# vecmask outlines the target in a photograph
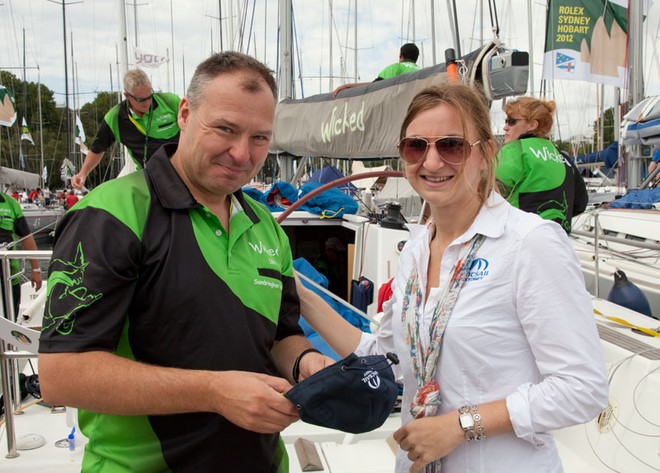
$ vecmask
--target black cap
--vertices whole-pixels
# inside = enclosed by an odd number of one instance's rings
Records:
[[[301,419],[308,423],[352,433],[362,433],[371,431],[381,426],[393,410],[399,392],[391,365],[399,362],[394,354],[359,357],[353,353],[344,359],[316,373],[298,384],[284,394],[297,408]]]

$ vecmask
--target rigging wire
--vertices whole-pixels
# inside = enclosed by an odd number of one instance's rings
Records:
[[[626,362],[635,357],[648,353],[658,352],[659,348],[650,348],[632,354],[618,361],[612,367],[608,379],[608,384],[611,388],[613,382],[614,376],[618,369]],[[616,472],[620,471],[607,464],[595,447],[589,434],[587,428],[588,424],[584,423],[584,431],[587,442],[592,452],[598,461],[607,469]],[[614,437],[622,448],[634,458],[655,471],[660,471],[659,469],[649,464],[628,448],[626,446],[623,441],[612,428],[611,432]],[[653,425],[657,425],[647,420],[642,414],[636,405],[635,394],[637,388],[648,376],[656,371],[660,370],[660,368],[657,368],[645,374],[637,383],[633,395],[633,402],[636,412],[645,420]],[[657,435],[651,435],[637,432],[624,425],[616,415],[612,414],[618,425],[632,433],[647,437],[657,438]]]
[[[256,0],[252,0],[252,13],[250,17],[250,24],[248,32],[248,40],[245,51],[248,55],[252,38],[254,23],[256,11]],[[256,51],[256,39],[255,42],[255,50],[254,57],[256,57],[257,56]]]
[[[500,29],[499,25],[499,21],[497,13],[496,3],[495,0],[489,0],[488,3],[490,18],[492,31],[496,38],[499,38]]]
[[[300,51],[300,47],[298,42],[297,25],[295,14],[295,10],[292,10],[292,12],[293,38],[295,45],[296,55],[298,66],[298,76],[300,84],[300,90],[301,98],[305,98],[303,77],[302,64],[302,60]],[[295,96],[295,92],[293,95]]]

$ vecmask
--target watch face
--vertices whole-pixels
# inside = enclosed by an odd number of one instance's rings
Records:
[[[460,424],[463,429],[472,429],[474,426],[474,421],[472,415],[468,413],[463,413],[465,414],[460,414],[459,419]]]

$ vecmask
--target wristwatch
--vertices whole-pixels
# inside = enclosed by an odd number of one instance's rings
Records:
[[[465,438],[469,442],[476,440],[475,430],[474,432],[475,423],[474,419],[470,411],[470,407],[466,406],[463,406],[458,410],[459,414],[459,423],[464,433]]]

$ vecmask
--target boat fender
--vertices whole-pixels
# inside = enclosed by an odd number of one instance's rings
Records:
[[[625,273],[618,268],[614,273],[614,284],[608,295],[607,300],[614,303],[622,306],[650,317],[654,317],[652,313],[648,299],[639,287],[629,281]]]
[[[21,401],[22,400],[26,399],[28,395],[32,395],[36,400],[41,398],[40,388],[37,374],[30,375],[26,375],[23,373],[19,373],[19,384]],[[4,401],[3,396],[4,395],[0,394],[0,416],[4,415]]]

